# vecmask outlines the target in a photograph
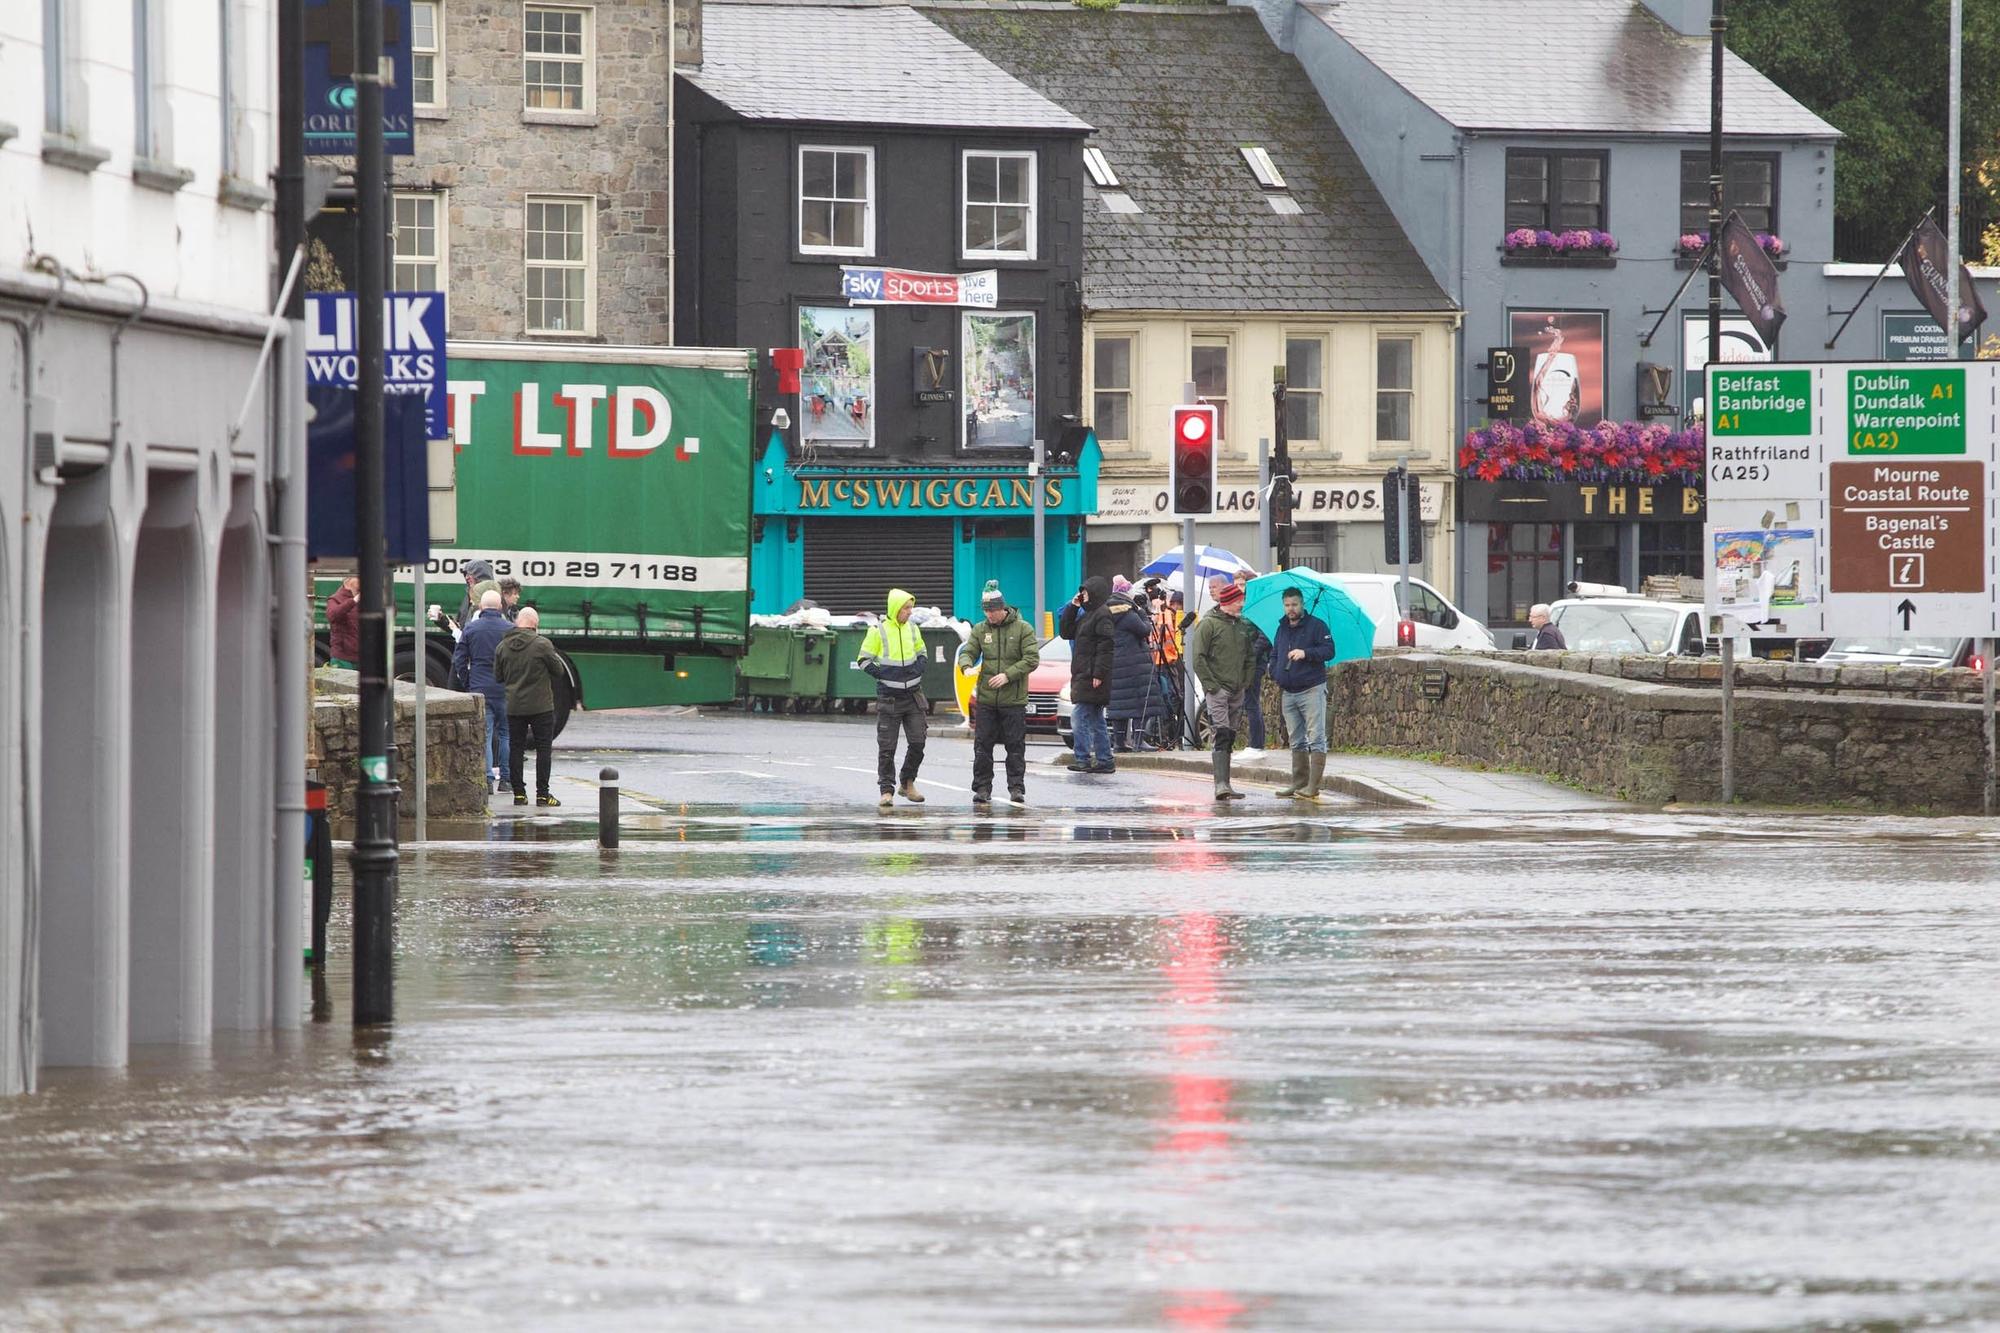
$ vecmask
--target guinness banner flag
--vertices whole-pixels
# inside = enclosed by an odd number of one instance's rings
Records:
[[[1719,242],[1721,280],[1767,346],[1773,344],[1787,315],[1778,288],[1778,277],[1775,265],[1738,213],[1732,211],[1723,226]]]
[[[1942,330],[1948,326],[1948,245],[1946,236],[1933,218],[1927,216],[1918,225],[1900,257],[1905,278],[1916,297]],[[1969,269],[1961,262],[1959,278],[1959,308],[1958,340],[1962,341],[1984,322],[1986,312],[1976,293]]]

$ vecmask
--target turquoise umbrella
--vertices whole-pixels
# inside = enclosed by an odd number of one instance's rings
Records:
[[[1372,656],[1376,627],[1371,617],[1337,581],[1312,569],[1298,568],[1253,578],[1245,586],[1244,615],[1273,642],[1284,614],[1283,592],[1294,587],[1303,595],[1305,611],[1327,624],[1335,645],[1334,662],[1362,659]]]

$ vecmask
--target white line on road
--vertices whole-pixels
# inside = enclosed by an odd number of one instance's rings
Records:
[[[738,775],[750,778],[767,780],[774,776],[767,772],[733,769],[711,769],[707,770],[674,770],[670,775],[677,776]]]

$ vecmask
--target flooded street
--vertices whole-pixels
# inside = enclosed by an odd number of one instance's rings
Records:
[[[1120,774],[1120,788],[1066,788],[1036,772],[1028,813],[978,818],[954,802],[878,819],[865,775],[853,799],[683,801],[632,818],[621,853],[598,852],[584,823],[497,823],[490,840],[405,849],[394,1035],[357,1041],[348,1027],[344,857],[326,1020],[286,1043],[153,1054],[126,1073],[48,1070],[40,1094],[0,1104],[0,1327],[15,1329],[301,1323],[317,1327],[805,1329],[1705,1329],[1987,1327],[2000,1321],[2000,841],[1970,823],[1608,812],[1480,815],[1336,807],[1301,821],[1267,799],[1221,819],[1178,777]],[[939,781],[964,782],[950,746],[937,744]]]

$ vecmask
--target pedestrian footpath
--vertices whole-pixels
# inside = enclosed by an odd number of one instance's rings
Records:
[[[1462,769],[1420,760],[1336,752],[1330,756],[1324,782],[1325,789],[1364,803],[1396,808],[1453,812],[1496,812],[1543,813],[1614,808],[1627,803],[1525,774]],[[1120,754],[1117,758],[1119,768],[1149,769],[1207,775],[1211,770],[1210,756],[1203,751]],[[1238,754],[1232,773],[1248,782],[1280,787],[1290,779],[1289,751],[1276,750],[1255,761]],[[1050,762],[1068,762],[1065,752]]]

